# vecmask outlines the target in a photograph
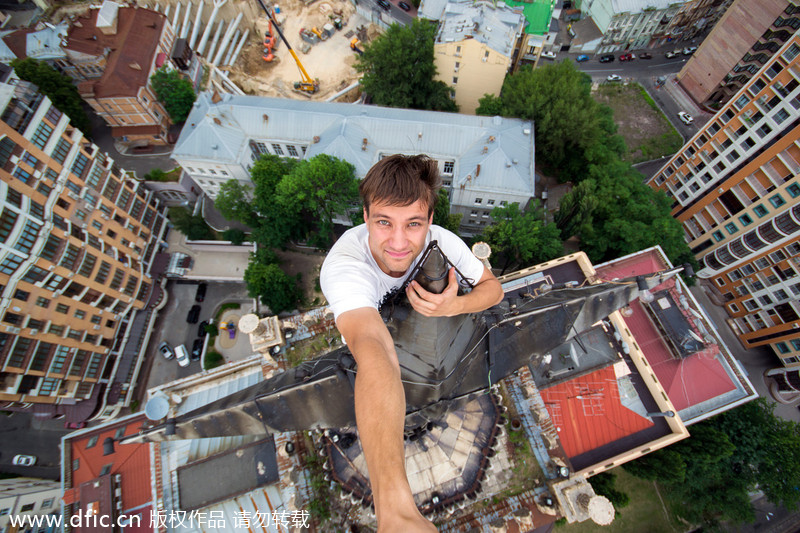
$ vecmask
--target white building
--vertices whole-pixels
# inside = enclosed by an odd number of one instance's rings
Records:
[[[11,479],[0,480],[0,531],[6,531],[10,524],[10,516],[43,516],[60,513],[60,483],[55,481],[23,477]]]
[[[583,13],[591,17],[604,37],[597,52],[604,53],[627,50],[632,50],[648,47],[653,40],[659,40],[666,35],[669,26],[669,22],[681,8],[687,0],[587,0],[581,7]]]
[[[467,234],[478,233],[489,221],[489,214],[494,207],[518,202],[523,209],[535,193],[533,123],[518,119],[472,116],[448,113],[359,105],[202,93],[187,120],[172,155],[206,195],[215,199],[222,183],[231,178],[250,183],[250,167],[262,153],[302,159],[324,153],[346,160],[355,166],[357,177],[362,178],[371,166],[384,156],[398,153],[411,154],[424,153],[438,161],[444,184],[450,194],[451,212],[463,214],[461,232]]]

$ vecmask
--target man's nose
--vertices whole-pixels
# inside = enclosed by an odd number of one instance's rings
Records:
[[[401,226],[397,226],[392,229],[390,237],[390,243],[392,246],[396,246],[403,247],[407,241],[406,232],[405,228]]]

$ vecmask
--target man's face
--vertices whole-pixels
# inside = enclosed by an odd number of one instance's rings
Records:
[[[370,207],[369,213],[364,209],[364,219],[368,229],[368,240],[370,251],[382,271],[393,277],[401,277],[406,273],[414,260],[422,252],[429,227],[432,222],[432,215],[428,217],[428,207],[420,199],[407,206],[397,206],[380,203],[373,203]]]

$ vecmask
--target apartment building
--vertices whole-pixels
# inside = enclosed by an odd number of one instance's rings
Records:
[[[0,529],[5,533],[15,533],[21,529],[18,525],[10,525],[11,516],[17,517],[21,516],[42,517],[60,514],[60,483],[56,481],[24,477],[0,480]]]
[[[461,113],[474,114],[484,94],[499,95],[506,74],[511,68],[515,50],[522,36],[526,22],[521,9],[513,9],[501,3],[480,2],[476,4],[458,3],[448,3],[439,26],[439,31],[434,46],[434,60],[437,71],[436,78],[451,87],[451,95],[458,105]]]
[[[670,20],[680,11],[681,7],[686,1],[656,0],[645,2],[638,0],[587,0],[582,3],[581,8],[582,12],[591,17],[603,36],[602,40],[597,50],[599,54],[648,47],[652,41],[658,41],[666,38]]]
[[[168,114],[157,100],[149,84],[150,78],[157,69],[168,63],[176,36],[165,15],[152,10],[136,7],[123,7],[112,1],[106,0],[99,8],[94,6],[72,23],[64,50],[68,57],[56,63],[60,69],[75,79],[79,92],[84,99],[111,127],[113,136],[127,145],[166,144],[170,122]]]
[[[250,167],[263,153],[301,159],[324,153],[347,161],[354,165],[356,177],[360,178],[382,157],[396,153],[411,154],[424,153],[437,160],[445,188],[450,192],[451,213],[462,213],[461,233],[466,235],[477,234],[491,221],[490,214],[494,207],[518,202],[523,209],[535,194],[534,163],[534,132],[532,123],[518,119],[323,102],[304,101],[213,93],[200,93],[171,155],[198,186],[205,196],[215,199],[224,181],[235,178],[244,184],[250,183]]]
[[[745,347],[771,346],[786,367],[800,368],[800,190],[800,35],[795,34],[730,100],[649,182],[650,186],[663,191],[675,200],[672,213],[683,225],[687,241],[703,267],[697,274],[713,287],[731,318],[729,322]]]
[[[721,106],[749,82],[800,27],[800,5],[797,1],[777,0],[735,0],[725,12],[701,45],[677,75],[677,80],[686,92],[699,104],[707,106]]]
[[[68,421],[86,420],[98,406],[129,402],[132,383],[138,370],[139,352],[153,286],[151,267],[166,227],[163,207],[143,185],[131,178],[77,130],[59,110],[30,83],[11,78],[0,85],[0,200],[0,405],[5,409],[34,408],[38,414],[65,414]]]
[[[686,40],[701,38],[704,31],[713,27],[731,4],[733,0],[690,0],[683,4],[679,10],[669,22],[667,32],[671,37]]]

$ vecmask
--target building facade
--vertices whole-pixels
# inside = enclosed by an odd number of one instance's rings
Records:
[[[500,3],[495,6],[487,1],[476,4],[448,3],[440,25],[434,48],[434,60],[437,71],[437,79],[450,86],[452,95],[462,113],[474,114],[479,104],[479,99],[486,94],[499,95],[506,73],[511,69],[514,52],[523,34],[523,28],[526,22],[520,10],[515,10]]]
[[[450,192],[451,213],[462,213],[461,231],[465,234],[478,234],[490,221],[490,212],[495,207],[518,202],[523,209],[535,194],[534,165],[534,131],[531,123],[517,119],[345,104],[305,101],[201,92],[171,155],[194,181],[205,196],[215,199],[224,181],[234,179],[249,185],[251,164],[263,154],[302,159],[325,153],[347,161],[354,165],[356,175],[360,180],[381,157],[397,153],[412,154],[424,153],[438,161],[444,187]]]
[[[672,214],[683,224],[686,239],[702,266],[697,277],[707,280],[724,302],[732,327],[745,347],[770,345],[786,367],[800,367],[800,200],[800,54],[800,36],[794,35],[753,77],[649,182],[650,186],[663,191],[674,200]]]
[[[57,62],[59,68],[75,79],[79,92],[83,98],[112,128],[112,135],[120,141],[131,146],[167,143],[170,120],[162,105],[158,102],[149,82],[150,78],[157,69],[168,64],[175,38],[172,28],[165,15],[152,10],[135,7],[122,7],[108,0],[99,8],[92,8],[73,23],[65,46],[66,58]]]
[[[652,42],[658,42],[667,38],[668,34],[669,22],[680,10],[685,1],[655,0],[644,2],[637,0],[589,0],[582,3],[581,9],[583,13],[591,17],[602,34],[603,38],[598,49],[598,53],[606,53],[650,47]]]
[[[667,33],[671,37],[686,40],[702,37],[703,32],[713,27],[734,0],[690,0],[683,4],[678,11],[669,22]]]
[[[718,109],[751,80],[754,76],[792,36],[800,26],[800,3],[784,0],[735,0],[726,11],[714,28],[679,73],[676,79],[696,103]]]
[[[0,399],[5,409],[35,407],[51,414],[69,414],[60,409],[68,407],[82,412],[76,419],[86,419],[102,399],[128,394],[135,376],[138,335],[131,333],[138,312],[144,310],[153,288],[151,266],[166,228],[164,209],[142,185],[131,178],[77,130],[59,110],[31,84],[13,79],[0,85],[0,168],[2,208],[0,219]],[[123,356],[123,352],[133,349],[136,353]],[[82,410],[78,405],[91,399]]]
[[[15,533],[22,528],[10,524],[10,517],[28,516],[37,517],[60,514],[60,484],[56,481],[23,477],[0,480],[0,530],[9,533]]]

